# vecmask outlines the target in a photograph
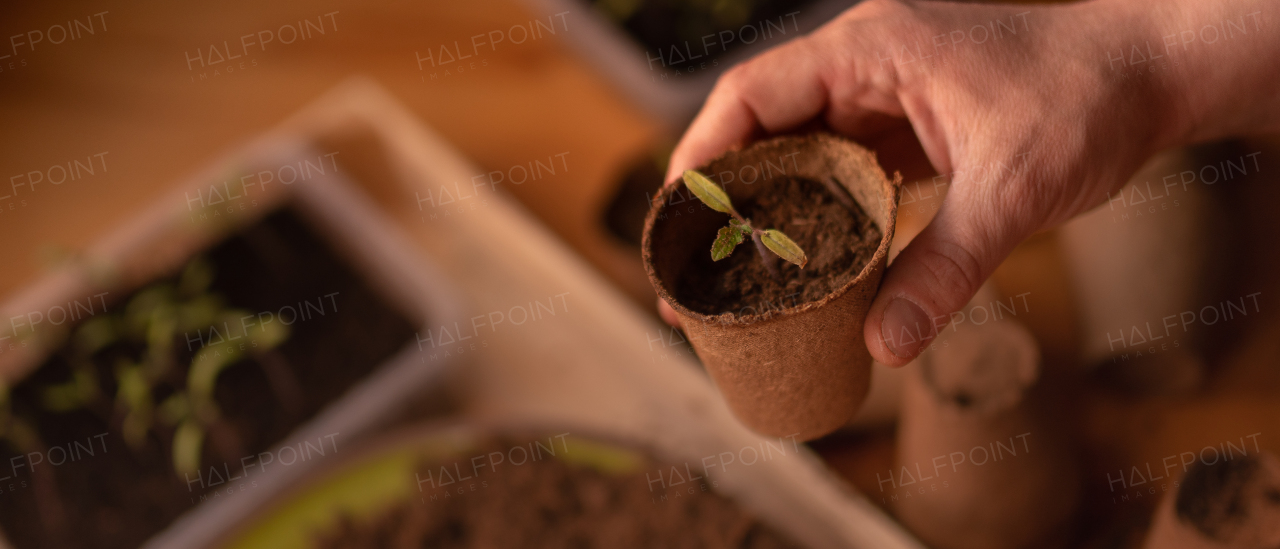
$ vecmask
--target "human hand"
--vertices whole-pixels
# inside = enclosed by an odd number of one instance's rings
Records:
[[[936,172],[951,177],[951,186],[937,215],[891,264],[865,322],[864,337],[874,359],[894,367],[910,362],[968,300],[1017,244],[1036,231],[1051,228],[1105,201],[1153,152],[1208,132],[1197,121],[1213,100],[1188,113],[1191,101],[1179,91],[1188,69],[1206,61],[1199,57],[1158,75],[1126,75],[1107,60],[1145,42],[1160,45],[1160,35],[1171,22],[1157,19],[1149,2],[1095,2],[1057,7],[976,5],[872,0],[851,9],[813,33],[763,53],[724,74],[672,155],[667,180],[673,184],[682,172],[762,136],[824,126],[876,150],[888,169],[900,161],[908,176],[925,174],[918,167],[926,161]],[[675,325],[675,312],[660,302],[662,317]]]

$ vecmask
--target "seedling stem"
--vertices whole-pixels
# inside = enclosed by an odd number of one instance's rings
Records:
[[[728,225],[720,229],[711,249],[712,260],[718,261],[730,255],[735,247],[743,241],[745,236],[750,235],[761,261],[775,281],[781,282],[782,277],[777,265],[775,255],[802,268],[807,264],[807,257],[804,251],[791,239],[781,231],[776,229],[768,229],[762,230],[753,226],[750,222],[734,209],[726,192],[703,174],[695,170],[686,170],[682,176],[686,185],[706,206],[732,216]],[[773,254],[766,253],[766,248]]]

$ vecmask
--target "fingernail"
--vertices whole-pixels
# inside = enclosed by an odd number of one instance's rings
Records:
[[[933,335],[933,327],[929,317],[917,304],[902,298],[895,298],[885,310],[882,320],[882,339],[893,354],[901,358],[913,358]]]

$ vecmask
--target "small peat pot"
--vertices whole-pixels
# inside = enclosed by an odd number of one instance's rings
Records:
[[[4,318],[21,319],[0,341],[17,342],[0,354],[0,456],[8,476],[0,502],[0,548],[202,548],[249,515],[290,479],[344,451],[362,436],[393,419],[438,380],[448,361],[425,361],[417,334],[423,327],[456,320],[460,309],[446,281],[342,174],[334,157],[310,150],[305,143],[278,138],[261,140],[217,164],[86,250],[83,256],[0,305]]]
[[[339,549],[373,547],[696,547],[783,549],[800,546],[720,492],[700,473],[674,496],[652,490],[653,471],[684,470],[684,464],[665,462],[638,446],[564,429],[483,426],[474,422],[424,425],[386,436],[295,482],[251,521],[228,533],[221,546],[230,549]]]
[[[897,461],[882,497],[902,522],[929,546],[941,549],[1014,549],[1055,547],[1071,525],[1080,494],[1078,465],[1060,428],[1048,422],[1036,382],[1040,374],[1040,351],[1028,329],[1008,319],[982,325],[964,324],[944,332],[916,362],[905,383],[899,427]]]
[[[1273,453],[1263,453],[1222,460],[1208,466],[1198,459],[1183,478],[1175,492],[1164,498],[1158,509],[1144,547],[1148,549],[1258,549],[1280,547],[1280,461]]]
[[[1201,387],[1207,377],[1206,332],[1220,320],[1213,303],[1228,311],[1221,299],[1226,265],[1230,263],[1230,222],[1220,196],[1193,176],[1204,166],[1216,167],[1220,161],[1201,147],[1166,151],[1151,160],[1122,188],[1103,205],[1063,226],[1059,233],[1080,314],[1084,339],[1081,350],[1082,367],[1092,371],[1110,385],[1133,394],[1168,395],[1191,393]],[[1192,180],[1171,184],[1169,174],[1192,175]],[[1239,302],[1238,314],[1252,312],[1243,298]]]
[[[893,235],[900,181],[888,179],[870,151],[846,140],[827,134],[773,138],[721,156],[699,169],[732,202],[733,218],[710,207],[685,183],[665,186],[654,200],[645,225],[642,252],[647,273],[659,296],[676,311],[692,345],[736,416],[748,427],[765,435],[813,439],[841,427],[854,415],[867,394],[872,360],[863,341],[863,323],[884,271]],[[745,231],[738,240],[751,240],[750,229],[780,231],[802,250],[800,265],[777,258],[757,240],[716,261],[711,246],[727,231]]]

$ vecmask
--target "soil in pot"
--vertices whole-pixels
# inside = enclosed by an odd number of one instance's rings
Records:
[[[713,261],[709,253],[697,255],[676,288],[676,298],[694,311],[710,315],[727,313],[752,314],[820,300],[854,279],[871,260],[884,235],[858,204],[849,199],[839,200],[826,185],[808,178],[779,175],[771,185],[772,192],[764,193],[752,200],[734,198],[734,207],[756,227],[780,229],[804,249],[809,259],[805,268],[771,257],[780,271],[781,281],[774,279],[752,245],[744,244],[722,261]]]
[[[728,500],[707,489],[674,490],[682,495],[658,500],[644,474],[672,467],[668,464],[646,463],[643,467],[609,471],[556,457],[499,468],[480,477],[485,485],[459,495],[422,497],[397,505],[371,521],[342,520],[334,530],[320,535],[319,549],[342,549],[433,547],[443,548],[530,547],[624,548],[629,547],[791,548],[796,546]],[[485,455],[527,445],[527,440],[494,439],[481,446],[474,455]],[[421,464],[420,479],[439,469],[452,470],[453,460]]]
[[[1280,546],[1280,459],[1265,451],[1217,461],[1211,465],[1199,460],[1194,463],[1174,491],[1165,495],[1155,515],[1150,533],[1143,547],[1147,549],[1202,549],[1267,548]]]
[[[206,291],[221,296],[226,306],[256,314],[298,315],[271,356],[251,353],[218,373],[212,394],[224,424],[237,441],[239,455],[227,456],[226,447],[207,436],[200,451],[201,479],[190,483],[175,471],[172,448],[175,429],[157,420],[140,445],[129,446],[122,435],[122,414],[118,400],[118,374],[121,362],[141,361],[149,346],[121,338],[86,357],[102,397],[96,405],[68,411],[50,411],[44,397],[46,388],[73,378],[73,342],[68,342],[41,367],[12,389],[12,412],[34,428],[46,449],[43,468],[51,472],[66,527],[52,532],[43,525],[48,519],[35,504],[37,485],[29,469],[18,469],[12,493],[6,485],[0,500],[0,527],[18,549],[42,547],[103,548],[137,547],[202,501],[236,497],[241,490],[253,490],[255,469],[243,469],[242,456],[253,466],[257,455],[266,451],[414,339],[414,326],[385,302],[301,217],[286,206],[208,249],[204,255],[214,276]],[[152,389],[158,412],[160,402],[186,387],[187,368],[202,345],[188,346],[185,333],[174,334],[172,376],[156,382]],[[29,462],[9,439],[0,441],[1,475],[8,475],[11,461]],[[118,315],[139,293],[166,283],[177,286],[179,277],[157,281],[111,305],[110,311]],[[48,468],[55,447],[69,448],[75,458]],[[269,379],[284,368],[293,397],[282,398],[280,379]],[[243,477],[239,481],[217,483],[210,468],[223,475]],[[212,346],[214,337],[205,328],[199,337]],[[332,441],[312,441],[327,447]]]

